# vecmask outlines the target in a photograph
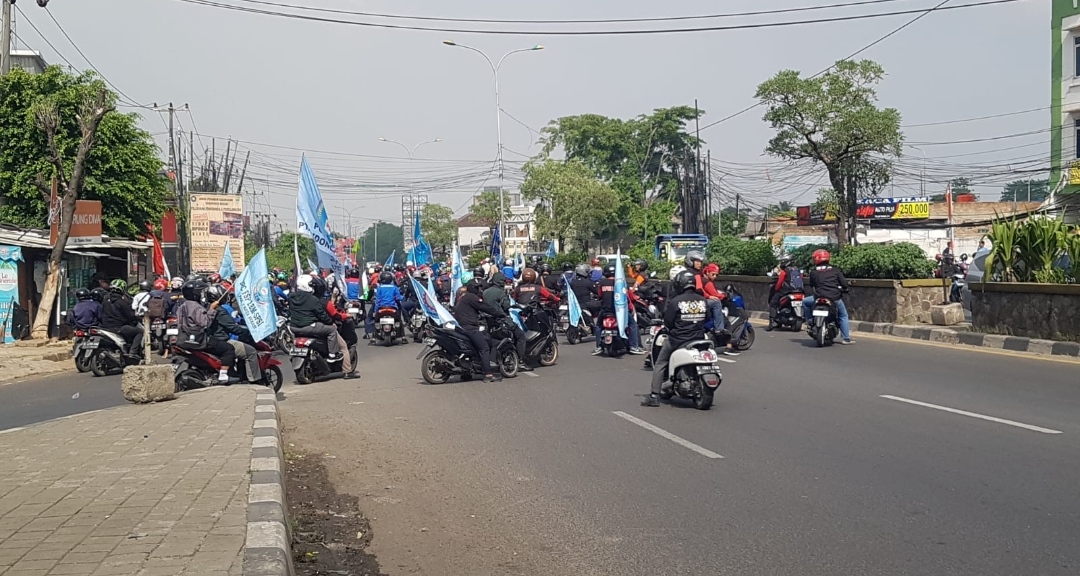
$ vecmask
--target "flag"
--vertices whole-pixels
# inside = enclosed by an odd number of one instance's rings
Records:
[[[414,278],[410,277],[409,279],[418,298],[420,306],[427,316],[440,326],[444,326],[449,323],[456,326],[457,322],[453,317],[437,300],[432,293],[430,293]]]
[[[625,271],[621,262],[621,248],[617,251],[615,271],[614,302],[619,331],[619,335],[626,340],[627,336],[626,329],[627,328],[628,316],[627,286],[625,276]]]
[[[414,244],[412,250],[412,258],[414,265],[418,267],[425,264],[430,264],[432,260],[432,252],[430,247],[426,242],[422,234],[421,227],[421,212],[416,210],[414,220],[413,240]]]
[[[520,272],[524,269],[525,265],[525,261],[522,252],[517,250],[515,258],[515,269],[516,273],[520,274]]]
[[[254,340],[259,341],[274,333],[277,329],[277,319],[265,256],[265,248],[254,256],[235,281],[233,288],[239,310],[243,317],[244,321]]]
[[[344,279],[345,275],[344,264],[335,256],[334,241],[329,228],[327,212],[314,175],[305,157],[302,157],[299,179],[299,187],[297,199],[297,231],[308,235],[314,240],[319,267],[333,270],[339,291],[345,293]]]
[[[396,253],[396,249],[394,249],[384,264],[384,268],[389,268],[394,265]]]
[[[307,261],[308,267],[311,271],[311,273],[316,274],[319,272],[319,267],[309,258]]]
[[[492,241],[490,249],[490,256],[498,267],[501,260],[501,222],[495,228],[492,234]]]
[[[512,308],[508,311],[510,316],[518,327],[523,331],[527,331],[526,330],[524,323],[521,317],[521,310],[517,308]]]
[[[455,305],[458,290],[464,285],[465,281],[464,276],[466,272],[463,259],[460,250],[459,246],[455,245],[453,249],[450,278],[451,278],[450,306]]]
[[[361,251],[361,244],[359,239],[354,239],[354,242],[352,248],[353,259],[357,266],[359,266],[359,255]]]
[[[582,313],[579,301],[578,301],[574,292],[567,285],[567,301],[570,324],[572,326],[579,326],[582,319]]]
[[[557,257],[557,254],[555,248],[555,241],[553,240],[549,242],[549,244],[545,256],[549,259],[553,259]]]
[[[171,274],[164,257],[162,247],[154,231],[152,226],[148,225],[148,229],[153,243],[153,268],[154,274],[168,278],[171,278]]]
[[[219,267],[218,274],[224,279],[230,278],[237,273],[231,251],[230,243],[226,243],[222,259]]]
[[[361,299],[367,299],[370,288],[369,281],[369,276],[366,270],[361,270],[361,280],[362,286]]]
[[[300,259],[298,244],[299,233],[294,234],[294,256],[295,260],[294,269],[294,275],[298,278],[303,272]]]

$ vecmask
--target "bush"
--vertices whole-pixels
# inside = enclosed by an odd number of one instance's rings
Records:
[[[649,272],[655,272],[660,280],[668,279],[668,275],[673,263],[669,261],[655,258],[655,249],[653,241],[642,240],[636,244],[627,252],[626,256],[630,261],[641,259],[647,262],[649,266]]]
[[[815,250],[824,249],[828,251],[832,254],[836,254],[838,250],[837,245],[823,244],[811,244],[796,248],[790,251],[794,265],[802,270],[808,270],[813,267],[812,254]]]
[[[566,253],[558,254],[550,263],[554,271],[559,272],[564,263],[568,262],[576,266],[577,265],[584,262],[588,262],[589,256],[585,253],[581,252],[581,253],[570,252]]]
[[[713,237],[707,248],[707,259],[719,265],[723,274],[740,275],[764,275],[777,265],[777,257],[770,240],[751,240],[745,241],[729,236]]]
[[[894,244],[884,244],[870,243],[847,247],[832,256],[832,264],[841,269],[848,278],[880,279],[897,279],[930,278],[936,265],[934,261],[927,258],[922,248],[912,243],[902,242]]]

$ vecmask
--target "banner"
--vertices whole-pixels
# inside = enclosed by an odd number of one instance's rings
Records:
[[[490,250],[490,257],[497,266],[501,266],[501,222],[494,229],[492,235],[492,240]]]
[[[797,226],[817,226],[837,222],[836,214],[810,206],[801,206],[796,208]]]
[[[856,211],[856,218],[868,220],[912,219],[928,219],[930,215],[930,202],[928,197],[909,197],[907,198],[868,198],[859,201]]]
[[[308,235],[314,240],[319,267],[333,270],[339,291],[344,292],[345,267],[335,254],[335,244],[329,228],[327,212],[313,172],[304,155],[301,162],[297,203],[297,231]]]
[[[621,247],[617,252],[615,269],[614,302],[620,338],[627,339],[627,330],[628,315],[627,286],[625,276],[625,270],[621,262]]]
[[[148,225],[148,230],[152,239],[153,245],[152,257],[153,257],[152,267],[155,275],[162,276],[166,278],[171,278],[171,274],[165,259],[160,241],[155,233],[152,225]]]
[[[450,276],[451,280],[450,305],[454,306],[456,299],[458,290],[464,285],[465,281],[464,277],[465,271],[464,263],[459,246],[455,245],[453,249],[451,271]]]
[[[413,236],[414,244],[412,249],[413,253],[413,258],[414,265],[418,267],[425,264],[430,264],[432,261],[432,250],[423,237],[421,229],[421,212],[415,211]]]
[[[238,308],[254,340],[259,341],[274,333],[277,328],[277,316],[273,302],[265,255],[265,250],[260,250],[252,259],[237,278],[233,287]]]
[[[24,260],[21,251],[21,247],[5,245],[0,247],[0,329],[2,342],[6,344],[16,341],[12,335],[12,321],[14,309],[18,305],[19,295],[18,270],[18,262]]]
[[[226,243],[224,254],[217,273],[224,279],[228,279],[236,274],[235,266],[231,252],[230,245]]]
[[[190,194],[190,217],[189,222],[191,242],[190,265],[192,271],[203,272],[216,272],[222,260],[226,245],[229,245],[234,259],[242,263],[246,261],[243,241],[244,233],[242,197],[238,195],[216,194]]]
[[[422,310],[439,326],[444,326],[449,323],[457,327],[457,322],[449,312],[438,302],[433,293],[430,293],[415,279],[411,277],[409,279],[418,298]]]
[[[396,253],[396,248],[391,253],[387,259],[384,264],[384,269],[390,268],[394,265]]]
[[[555,241],[553,240],[549,242],[546,253],[545,255],[547,259],[553,259],[557,257],[555,246]]]
[[[582,313],[579,301],[577,299],[575,294],[568,284],[566,290],[567,294],[568,312],[571,327],[580,325],[582,317]]]

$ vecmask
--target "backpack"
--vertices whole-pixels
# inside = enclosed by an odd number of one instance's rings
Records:
[[[795,291],[802,291],[804,288],[803,276],[801,270],[794,266],[786,268],[788,282],[791,288]]]
[[[185,301],[178,309],[178,333],[177,345],[187,350],[200,350],[206,347],[208,336],[207,332],[210,325],[210,317],[206,310],[197,303]]]
[[[156,295],[152,294],[151,295],[146,305],[146,314],[151,320],[164,319],[166,315],[166,300],[164,296],[160,294]]]

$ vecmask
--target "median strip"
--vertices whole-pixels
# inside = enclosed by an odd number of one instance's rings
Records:
[[[621,411],[614,411],[613,414],[656,434],[679,445],[689,449],[707,458],[714,459],[722,459],[723,456],[702,447],[696,444],[640,419]]]
[[[960,415],[1016,427],[1046,434],[1062,434],[1062,431],[1050,429],[1014,421],[952,408],[899,397],[890,395],[881,395],[880,397],[896,401],[929,408]]]

